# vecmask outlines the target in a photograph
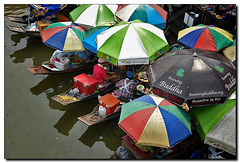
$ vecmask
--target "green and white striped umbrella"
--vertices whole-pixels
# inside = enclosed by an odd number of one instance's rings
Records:
[[[166,51],[169,50],[169,46],[162,30],[148,23],[145,23],[139,20],[133,21],[128,23],[123,21],[113,26],[100,34],[96,36],[97,44],[97,53],[98,57],[102,58],[113,64],[118,65],[131,65],[144,64],[148,64],[159,56]]]
[[[116,5],[111,5],[99,4],[101,5],[93,4],[82,4],[82,5],[73,10],[69,15],[72,21],[77,24],[88,30],[91,28],[98,26],[110,26],[116,23],[114,19],[114,14],[118,6]]]

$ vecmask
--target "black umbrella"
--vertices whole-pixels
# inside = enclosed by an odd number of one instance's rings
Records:
[[[154,93],[176,104],[181,105],[186,104],[190,106],[208,105],[213,104],[224,103],[226,99],[236,88],[236,70],[235,68],[229,59],[219,53],[202,50],[198,48],[188,49],[174,50],[164,54],[164,55],[157,60],[151,63],[148,68],[147,73],[148,78],[150,83],[153,88],[153,93]]]

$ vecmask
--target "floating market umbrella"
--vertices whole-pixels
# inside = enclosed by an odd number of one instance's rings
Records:
[[[236,155],[236,117],[236,100],[234,92],[227,101],[223,104],[211,106],[205,106],[193,108],[190,113],[191,113],[191,117],[193,118],[194,124],[201,137],[201,138],[204,142],[205,143],[215,147],[226,151],[234,155]]]
[[[114,19],[114,14],[117,8],[117,5],[108,5],[100,4],[102,5],[88,4],[82,4],[82,5],[73,10],[69,15],[72,21],[73,19],[74,23],[81,25],[83,27],[88,30],[93,27],[100,26],[102,26],[116,24],[115,20]]]
[[[164,52],[168,50],[169,46],[162,30],[148,23],[144,23],[140,20],[136,20],[129,23],[122,21],[103,32],[97,36],[97,53],[98,57],[102,58],[116,65],[131,65],[144,64],[148,64],[159,56]]]
[[[74,51],[84,51],[85,49],[82,44],[82,42],[84,39],[84,34],[85,30],[81,27],[77,25],[72,22],[57,22],[59,23],[55,23],[51,24],[46,28],[42,31],[41,30],[41,35],[43,43],[53,48],[58,49],[58,50],[67,52]]]
[[[156,60],[149,65],[147,72],[147,74],[150,84],[153,88],[153,93],[154,93],[176,104],[181,105],[185,103],[189,106],[208,105],[222,103],[224,103],[226,99],[236,88],[236,70],[230,60],[224,56],[215,52],[206,51],[198,48],[190,49],[174,50],[166,53],[157,60]]]
[[[148,4],[131,5],[133,4],[128,5],[124,4],[125,5],[121,4],[122,5],[119,5],[117,10],[115,14],[116,19],[118,19],[122,20],[126,22],[131,21],[133,21],[137,19],[142,21],[156,26],[161,29],[167,28],[166,27],[166,25],[168,13],[163,9],[160,6],[152,4],[146,5]]]
[[[155,95],[145,95],[141,97],[123,105],[122,106],[119,122],[120,128],[124,130],[135,142],[144,145],[157,146],[167,148],[172,147],[184,139],[191,135],[190,116],[186,111],[162,98]]]
[[[104,26],[97,26],[99,27],[95,27],[85,32],[85,38],[83,42],[83,46],[87,49],[88,49],[93,52],[96,53],[97,51],[96,36],[102,32],[109,28],[110,27]]]
[[[236,39],[235,38],[233,42],[228,48],[227,46],[224,50],[223,48],[223,54],[232,61],[235,66],[236,66]]]
[[[233,35],[222,29],[214,26],[212,25],[207,25],[199,24],[199,25],[187,28],[180,31],[179,31],[177,40],[181,43],[185,45],[190,48],[197,48],[197,47],[204,50],[213,51],[218,51],[225,47],[229,46],[233,41]]]

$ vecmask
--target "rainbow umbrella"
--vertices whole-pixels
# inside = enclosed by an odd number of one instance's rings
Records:
[[[225,47],[229,46],[233,41],[233,35],[222,29],[214,26],[212,25],[207,25],[199,24],[199,25],[187,28],[183,30],[179,31],[178,36],[178,41],[183,44],[190,48],[197,48],[197,47],[204,50],[213,51],[218,51]]]
[[[190,116],[188,112],[177,106],[160,97],[153,95],[145,95],[128,103],[122,105],[122,108],[119,123],[120,128],[124,130],[135,142],[144,145],[157,146],[167,148],[172,147],[184,139],[191,135]]]
[[[234,39],[233,43],[229,46],[222,50],[223,54],[232,61],[235,66],[236,66],[236,39]]]
[[[117,8],[117,5],[108,5],[102,4],[98,5],[94,4],[82,4],[82,5],[73,10],[69,15],[72,21],[75,21],[73,22],[80,25],[83,27],[88,30],[91,28],[98,26],[102,26],[116,24],[116,23],[114,19],[114,14]]]
[[[168,14],[166,11],[159,6],[154,4],[143,4],[135,5],[129,4],[131,5],[125,4],[120,4],[115,14],[116,20],[120,21],[120,20],[128,22],[129,21],[133,21],[137,19],[142,21],[143,22],[151,24],[156,26],[161,29],[163,29],[167,26],[166,25]]]
[[[77,25],[72,22],[57,22],[59,23],[55,23],[51,24],[46,28],[42,31],[41,30],[41,35],[43,43],[53,48],[58,49],[58,50],[67,52],[74,51],[84,51],[85,49],[83,46],[82,42],[84,39],[84,34],[85,30],[81,27]]]

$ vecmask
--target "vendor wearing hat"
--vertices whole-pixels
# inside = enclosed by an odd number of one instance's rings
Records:
[[[116,76],[107,76],[107,74],[106,70],[104,69],[104,65],[107,64],[107,61],[101,58],[98,59],[98,64],[95,65],[94,68],[92,77],[98,80],[98,84],[100,85],[105,83],[104,82],[109,80],[115,77]],[[114,74],[113,72],[109,72],[107,73],[113,74]]]

